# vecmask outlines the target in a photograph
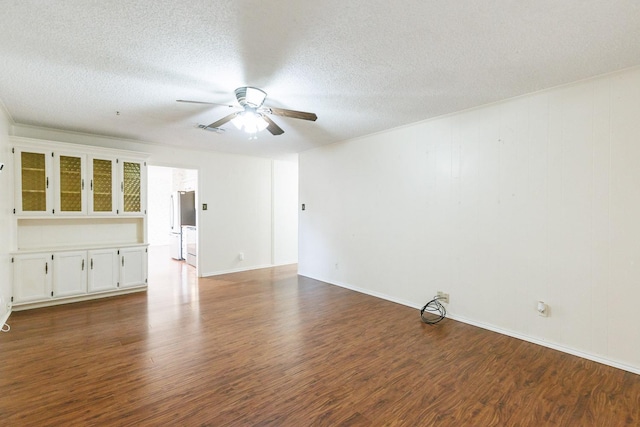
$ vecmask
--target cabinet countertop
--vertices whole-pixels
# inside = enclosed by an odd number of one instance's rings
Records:
[[[148,247],[149,243],[126,243],[122,244],[114,243],[113,244],[91,245],[80,245],[52,247],[50,246],[39,248],[18,249],[18,250],[10,252],[11,255],[18,255],[40,253],[51,253],[71,251],[95,250],[106,249],[120,249],[134,247]]]

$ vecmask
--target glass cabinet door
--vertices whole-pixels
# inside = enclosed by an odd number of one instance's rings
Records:
[[[86,209],[86,199],[84,196],[84,157],[77,155],[68,155],[56,153],[55,157],[56,174],[57,179],[56,202],[57,209],[56,213],[67,213],[76,214],[85,213]]]
[[[115,183],[117,182],[115,174],[115,159],[91,158],[91,180],[90,187],[92,192],[91,201],[91,207],[90,212],[98,214],[105,214],[116,213],[115,200]]]
[[[121,188],[122,192],[121,205],[122,213],[127,214],[137,213],[139,214],[143,212],[143,202],[142,183],[143,177],[142,162],[136,161],[130,161],[124,160],[121,167],[122,179]]]
[[[44,153],[25,152],[21,152],[20,157],[21,165],[20,169],[21,173],[21,182],[22,186],[21,193],[21,206],[23,211],[36,212],[47,212],[47,197],[46,197],[48,182],[46,174],[46,157]]]
[[[29,215],[47,215],[52,214],[51,188],[50,177],[51,157],[52,153],[45,150],[31,149],[32,148],[24,149],[17,147],[13,149],[15,165],[15,213]]]

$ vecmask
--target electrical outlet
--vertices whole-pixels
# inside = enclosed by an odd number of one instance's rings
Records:
[[[437,297],[438,297],[440,302],[447,303],[449,303],[449,294],[441,291],[438,291],[437,293]]]
[[[544,302],[542,301],[538,301],[536,307],[539,316],[544,317],[548,317],[549,313],[549,309],[548,305]]]

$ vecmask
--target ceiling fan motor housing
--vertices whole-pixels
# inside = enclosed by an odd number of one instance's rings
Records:
[[[263,103],[267,95],[267,93],[258,88],[252,87],[240,87],[235,90],[235,94],[238,102],[243,107],[247,106],[256,109],[260,107]]]

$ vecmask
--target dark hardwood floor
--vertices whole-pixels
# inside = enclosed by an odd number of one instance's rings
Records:
[[[292,266],[197,279],[192,268],[164,257],[160,263],[151,263],[149,292],[11,314],[11,332],[0,334],[0,425],[5,426],[380,426],[607,426],[640,425],[640,376],[447,319],[433,327],[422,323],[417,310],[299,276]]]

